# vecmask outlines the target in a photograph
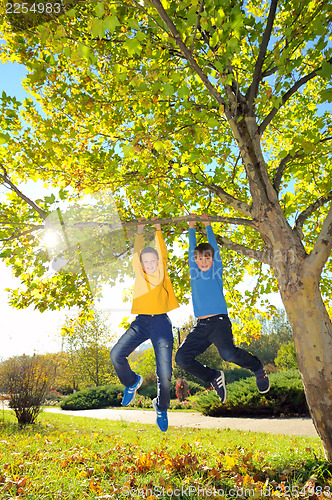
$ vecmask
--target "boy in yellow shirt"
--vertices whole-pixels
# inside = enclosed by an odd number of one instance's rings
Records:
[[[156,249],[152,247],[144,247],[144,239],[143,234],[144,224],[138,224],[134,247],[133,264],[135,275],[134,297],[131,313],[138,314],[136,318],[111,351],[111,359],[117,374],[121,382],[125,387],[122,403],[123,406],[127,406],[134,400],[137,390],[143,382],[143,378],[131,369],[127,359],[130,353],[149,338],[155,351],[158,394],[152,403],[157,415],[157,424],[160,430],[164,432],[168,429],[167,411],[170,401],[170,390],[172,370],[172,355],[173,343],[172,324],[166,312],[179,307],[167,271],[167,250],[162,234],[160,224],[155,224],[156,231],[155,235]]]

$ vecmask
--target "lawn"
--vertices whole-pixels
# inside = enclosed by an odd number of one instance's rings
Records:
[[[161,433],[155,425],[134,424],[54,414],[41,414],[36,425],[20,428],[9,411],[0,411],[0,499],[30,500],[131,499],[191,499],[214,498],[218,499],[257,498],[274,499],[281,498],[332,499],[332,470],[325,461],[319,439],[215,429],[194,429],[170,427],[167,433]]]

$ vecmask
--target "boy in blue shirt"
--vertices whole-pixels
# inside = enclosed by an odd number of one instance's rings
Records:
[[[210,222],[204,221],[209,243],[202,243],[196,247],[195,222],[189,222],[189,262],[191,281],[192,298],[195,316],[197,317],[197,323],[180,346],[175,358],[176,363],[183,369],[205,382],[209,382],[217,393],[222,403],[226,401],[226,389],[224,373],[201,364],[195,357],[204,352],[212,343],[216,346],[221,357],[226,361],[234,363],[253,372],[256,378],[257,387],[260,393],[267,393],[270,388],[270,383],[261,361],[257,357],[234,345],[231,323],[228,316],[226,303],[223,292],[223,268],[220,253]]]

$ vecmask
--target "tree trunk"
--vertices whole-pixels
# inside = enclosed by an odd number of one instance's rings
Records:
[[[284,286],[280,288],[283,301],[293,333],[300,371],[310,412],[315,426],[322,443],[327,461],[332,462],[332,324],[322,299],[318,284],[312,276],[305,274],[298,282],[298,286],[293,285],[290,287]]]

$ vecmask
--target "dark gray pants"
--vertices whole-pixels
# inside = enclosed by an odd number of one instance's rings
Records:
[[[231,324],[228,315],[220,314],[204,319],[198,319],[197,323],[193,329],[184,340],[176,354],[175,361],[181,368],[205,382],[211,382],[217,376],[217,370],[211,368],[203,365],[195,358],[202,353],[212,344],[216,346],[222,359],[226,361],[234,363],[253,372],[259,370],[262,366],[261,361],[255,356],[240,348],[235,346],[232,331]]]

